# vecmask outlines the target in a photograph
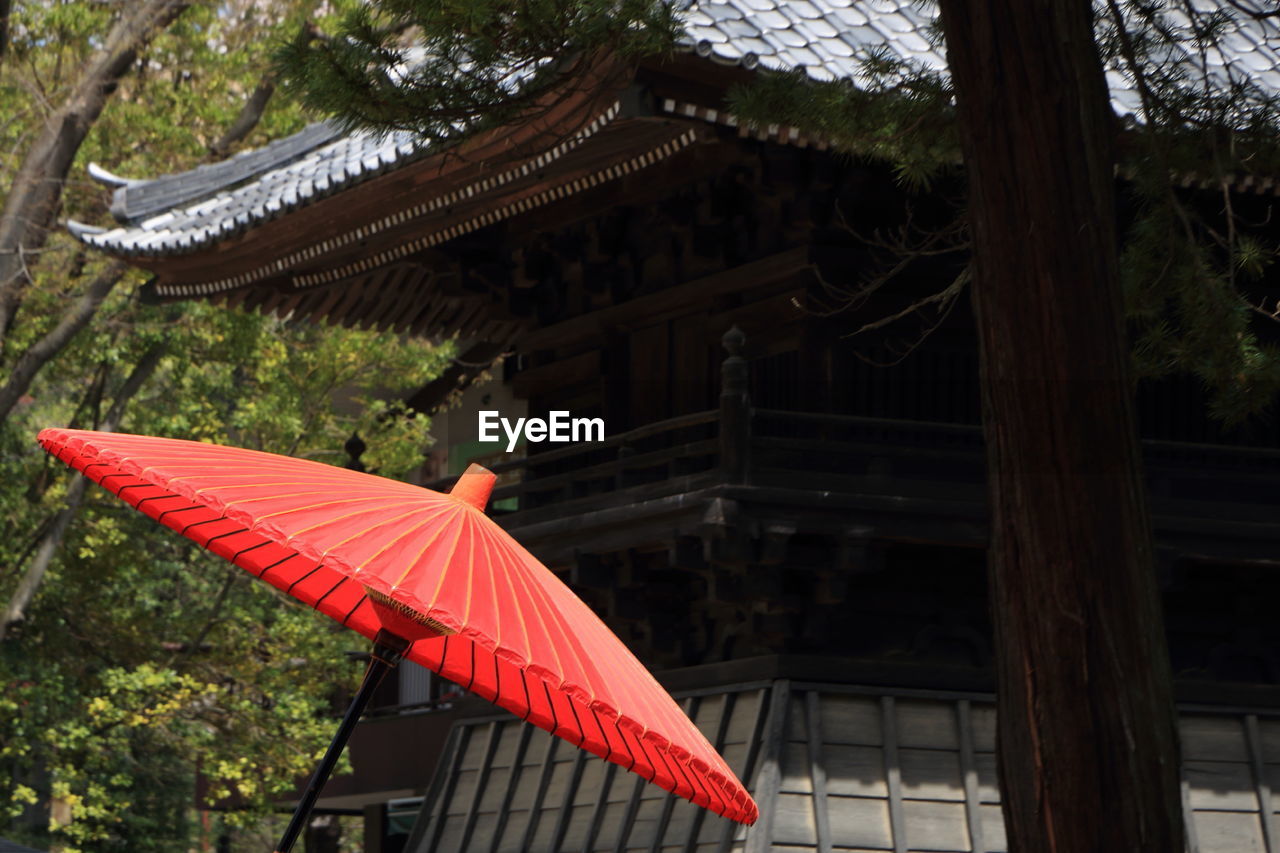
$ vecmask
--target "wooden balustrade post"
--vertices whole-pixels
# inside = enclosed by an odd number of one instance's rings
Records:
[[[745,342],[745,334],[735,324],[722,338],[722,344],[730,355],[723,361],[721,371],[722,387],[720,399],[720,419],[719,434],[721,471],[728,483],[747,483],[749,466],[750,426],[750,407],[748,395],[748,363],[741,353]]]
[[[614,488],[618,491],[627,487],[631,484],[631,478],[628,474],[626,465],[628,458],[636,454],[635,448],[628,444],[623,444],[618,447],[616,456],[618,463],[618,467],[615,476]]]

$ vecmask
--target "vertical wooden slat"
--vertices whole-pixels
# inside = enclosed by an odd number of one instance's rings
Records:
[[[604,779],[592,811],[588,828],[582,849],[582,853],[591,853],[597,836],[601,828],[608,801],[609,793],[618,768],[617,764],[610,762],[606,765]]]
[[[805,692],[808,752],[810,767],[817,847],[818,853],[832,853],[832,841],[828,811],[827,788],[827,779],[823,757],[824,747],[821,725],[821,716],[818,691],[810,690]]]
[[[642,793],[647,782],[643,777],[636,775],[633,790],[627,805],[614,848],[614,853],[624,853],[638,812]]]
[[[896,726],[896,707],[894,697],[886,696],[881,699],[882,712],[883,752],[888,792],[890,820],[895,853],[906,853],[906,828],[902,800],[902,790]]]
[[[748,830],[746,840],[746,853],[767,853],[772,847],[772,827],[781,779],[781,761],[786,731],[787,713],[790,702],[790,681],[785,679],[774,681],[762,751],[763,760],[755,777],[753,793],[760,810],[760,816],[757,824]]]
[[[452,793],[471,732],[471,726],[455,725],[449,737],[419,814],[405,847],[406,853],[429,853],[436,848],[439,834],[445,821],[447,806]],[[432,813],[438,804],[441,812],[438,817]]]
[[[589,754],[585,749],[577,748],[575,752],[571,774],[565,789],[556,822],[553,828],[551,850],[559,851],[566,831],[568,827],[574,800],[586,760]]]
[[[1182,808],[1187,849],[1187,853],[1199,853],[1198,838],[1194,812],[1190,798],[1190,786],[1185,776],[1185,769],[1181,781],[1181,792]]]
[[[560,739],[553,736],[548,738],[547,747],[544,753],[533,801],[531,805],[529,819],[519,849],[524,850],[529,850],[538,821],[546,791],[554,766],[553,760],[556,747]]]
[[[976,760],[973,739],[970,700],[961,699],[956,704],[957,725],[959,736],[961,769],[963,777],[966,817],[971,850],[980,853],[986,849],[984,845],[981,818],[980,798]]]
[[[752,735],[748,748],[748,752],[740,779],[751,780],[762,749],[762,733],[769,719],[765,711],[767,698],[771,695],[771,688],[765,687],[757,691],[756,716],[751,729]],[[728,853],[732,845],[738,825],[732,821],[726,821],[723,830],[718,848],[718,853]],[[759,791],[756,789],[751,792],[759,805],[760,798]]]
[[[519,734],[517,744],[505,790],[498,811],[493,839],[490,848],[490,853],[497,853],[506,824],[508,820],[510,806],[517,788],[522,769],[523,761],[534,727],[527,723],[520,723],[519,728]]]
[[[1280,853],[1280,836],[1278,836],[1273,810],[1271,789],[1266,775],[1262,754],[1260,733],[1256,714],[1247,714],[1244,719],[1248,747],[1254,776],[1256,793],[1264,836],[1266,853]]]
[[[387,805],[384,801],[365,805],[363,809],[363,850],[381,851],[385,845]]]
[[[716,731],[711,741],[716,751],[722,751],[733,706],[734,693],[727,692],[720,695],[720,714]],[[701,808],[695,811],[684,849],[684,853],[694,853],[703,823],[708,813],[707,809]]]
[[[479,811],[479,806],[489,779],[492,761],[501,736],[502,722],[494,721],[488,725],[487,736],[480,765],[477,769],[476,784],[468,807],[459,849],[466,851],[471,849],[471,837]]]
[[[669,794],[664,798],[658,822],[650,848],[650,853],[658,853],[668,826],[671,814],[677,798],[674,794]],[[685,699],[682,705],[682,710],[688,717],[693,718],[699,701],[691,697]]]

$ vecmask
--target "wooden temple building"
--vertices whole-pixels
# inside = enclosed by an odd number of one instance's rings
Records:
[[[602,69],[533,122],[487,132],[439,152],[403,136],[342,135],[328,123],[194,172],[141,181],[92,170],[113,188],[114,227],[71,226],[81,241],[152,271],[146,295],[157,300],[196,299],[303,320],[458,338],[457,364],[412,401],[436,412],[439,442],[424,484],[439,487],[476,457],[503,473],[491,510],[509,531],[567,581],[670,689],[756,796],[762,819],[749,831],[700,810],[406,666],[353,739],[354,774],[332,781],[319,805],[364,814],[368,853],[447,851],[1004,851],[995,768],[991,629],[986,607],[984,473],[973,321],[962,303],[923,341],[914,320],[854,338],[848,332],[950,282],[963,257],[921,260],[861,305],[830,314],[830,289],[874,273],[882,259],[860,236],[945,216],[936,198],[909,198],[887,167],[833,154],[821,140],[784,126],[746,127],[724,109],[725,90],[765,69],[804,67],[815,79],[856,78],[858,52],[878,44],[934,68],[944,61],[928,36],[929,13],[908,0],[702,0],[688,9],[685,49],[672,61]],[[1141,388],[1139,407],[1172,659],[1183,716],[1183,792],[1192,851],[1280,851],[1280,622],[1280,430],[1273,419],[1228,433],[1210,421],[1194,384],[1173,379]],[[605,421],[605,440],[578,444],[526,444],[512,454],[476,440],[476,412],[484,408],[512,417],[561,411]],[[1262,17],[1228,36],[1237,60],[1280,87],[1276,21]],[[1278,191],[1272,182],[1240,181],[1235,200],[1263,218]],[[1115,78],[1117,111],[1133,110],[1133,93]]]

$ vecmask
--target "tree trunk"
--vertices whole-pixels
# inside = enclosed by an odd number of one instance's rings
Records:
[[[1089,0],[940,0],[970,187],[969,217],[974,243],[974,303],[980,343],[991,526],[989,565],[998,672],[998,758],[1010,851],[1179,851],[1183,849],[1176,720],[1134,419],[1117,265],[1112,142],[1114,124],[1093,33]]]
[[[27,569],[0,616],[0,642],[5,639],[11,627],[25,618],[26,610],[44,580],[48,569],[85,497],[89,480],[81,474],[76,474],[68,490],[63,508],[56,513],[39,543]],[[120,388],[105,418],[96,428],[105,432],[113,432],[119,428],[128,404],[158,367],[168,348],[168,341],[162,341],[149,348],[138,361]]]
[[[114,260],[108,263],[105,268],[87,287],[77,302],[66,310],[58,324],[19,356],[0,390],[0,421],[5,420],[22,397],[29,389],[39,371],[61,351],[92,319],[102,303],[127,272],[128,268],[122,261]]]
[[[10,186],[0,216],[0,350],[30,279],[26,254],[42,247],[55,220],[67,174],[83,141],[121,79],[136,59],[137,51],[187,7],[189,0],[145,0],[129,4],[103,41],[103,49],[88,62],[67,99],[47,120],[26,154]]]

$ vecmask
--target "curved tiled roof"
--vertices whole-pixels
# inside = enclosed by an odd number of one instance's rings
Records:
[[[112,208],[124,224],[111,230],[69,222],[72,233],[83,242],[120,256],[180,255],[218,242],[280,215],[423,156],[428,146],[418,145],[408,133],[397,132],[384,137],[362,132],[343,136],[325,122],[283,140],[220,163],[152,181],[129,181],[97,170],[96,177],[118,187]],[[860,62],[870,50],[887,49],[891,55],[929,69],[945,70],[945,57],[935,38],[936,7],[918,0],[700,0],[686,8],[682,48],[713,61],[752,69],[791,70],[802,68],[813,79],[863,81]],[[1241,14],[1239,23],[1219,35],[1220,50],[1210,50],[1202,57],[1172,57],[1173,61],[1205,71],[1214,83],[1225,88],[1243,75],[1269,90],[1280,93],[1280,21]],[[1115,109],[1122,115],[1138,113],[1139,102],[1132,83],[1115,69],[1107,72]],[[1268,0],[1232,0],[1238,7],[1260,7]],[[1198,7],[1214,8],[1213,0],[1193,0]],[[1179,25],[1177,11],[1169,12],[1172,24]]]
[[[125,255],[173,254],[192,250],[234,235],[255,225],[416,159],[426,151],[406,132],[395,132],[383,138],[364,132],[341,137],[328,122],[321,122],[282,142],[300,137],[325,141],[281,164],[277,162],[253,170],[219,173],[212,169],[199,169],[149,182],[129,182],[117,189],[112,211],[126,221],[120,228],[100,229],[73,222],[68,224],[75,236],[87,244]],[[141,215],[130,197],[156,184],[176,197],[203,197],[198,202],[182,207],[180,202],[151,216],[147,207]],[[241,165],[234,157],[226,164]]]

